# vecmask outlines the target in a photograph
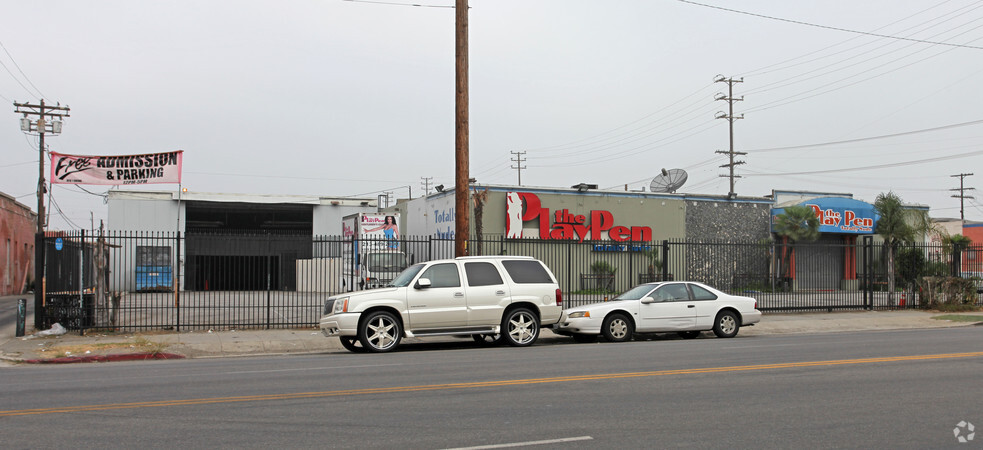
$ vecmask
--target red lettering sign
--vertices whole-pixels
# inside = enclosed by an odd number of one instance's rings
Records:
[[[594,240],[608,239],[619,242],[630,241],[652,241],[652,230],[648,226],[616,226],[612,212],[601,210],[591,210],[590,215],[590,224],[586,223],[588,216],[570,213],[567,209],[556,210],[551,216],[550,209],[542,207],[540,199],[533,193],[509,192],[507,196],[507,211],[506,238],[522,238],[523,222],[538,221],[539,239],[576,240],[582,242],[587,239]],[[552,217],[553,224],[549,224]]]

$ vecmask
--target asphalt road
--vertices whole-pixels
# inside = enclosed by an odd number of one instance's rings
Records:
[[[339,353],[299,356],[207,359],[56,366],[20,366],[0,368],[0,424],[5,448],[81,447],[156,448],[186,447],[255,448],[452,448],[525,444],[540,448],[788,448],[792,447],[907,448],[979,448],[983,435],[961,447],[952,430],[963,421],[983,426],[983,326],[942,329],[807,335],[744,336],[733,339],[661,340],[649,342],[547,345],[524,348],[475,348],[472,343],[406,345],[397,353],[376,355]]]

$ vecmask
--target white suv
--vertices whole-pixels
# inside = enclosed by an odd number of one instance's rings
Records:
[[[319,322],[320,328],[327,337],[338,336],[343,346],[350,351],[386,352],[395,349],[403,337],[470,335],[478,342],[495,343],[504,341],[513,346],[529,346],[538,339],[541,326],[558,323],[562,310],[562,295],[555,278],[545,264],[531,257],[515,256],[478,256],[426,262],[407,267],[387,287],[332,296],[325,301],[324,313]]]

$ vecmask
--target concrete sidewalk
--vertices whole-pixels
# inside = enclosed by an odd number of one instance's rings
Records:
[[[81,337],[76,331],[54,336],[16,338],[11,328],[0,335],[0,360],[6,365],[19,363],[94,362],[145,359],[227,357],[257,355],[309,354],[324,353],[348,353],[341,346],[338,339],[325,337],[316,329],[296,329],[174,332],[155,332],[110,334],[93,332]],[[761,323],[741,329],[738,338],[763,335],[909,329],[971,326],[975,323],[934,319],[948,313],[902,310],[898,311],[871,311],[819,313],[765,314]],[[405,344],[428,343],[447,345],[474,345],[469,338],[444,337],[423,339],[417,338],[403,339]],[[551,330],[543,330],[538,345],[572,342],[572,339],[554,334]],[[983,312],[957,314],[978,317],[983,324]],[[704,333],[703,338],[712,338],[712,333]],[[667,339],[676,338],[668,334]]]

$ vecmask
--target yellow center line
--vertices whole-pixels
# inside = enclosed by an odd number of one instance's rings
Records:
[[[820,361],[813,361],[704,368],[682,369],[606,374],[597,374],[525,379],[394,387],[370,388],[313,392],[206,398],[72,406],[46,408],[0,411],[0,417],[124,409],[198,405],[224,403],[301,399],[392,393],[399,393],[459,389],[466,389],[567,382],[620,379],[646,377],[782,369],[793,368],[864,364],[983,357],[983,352],[885,357]]]

